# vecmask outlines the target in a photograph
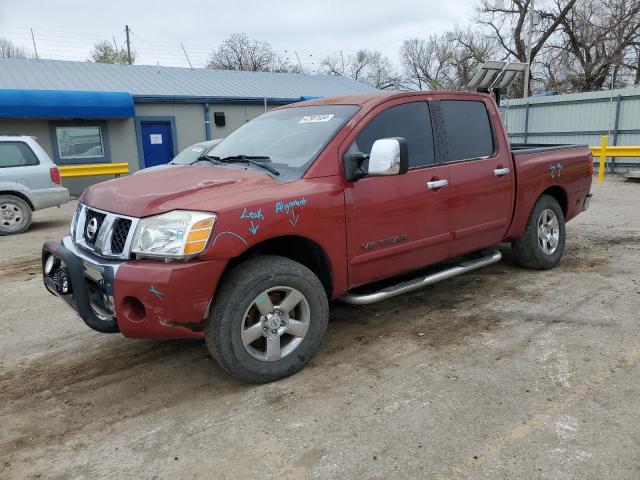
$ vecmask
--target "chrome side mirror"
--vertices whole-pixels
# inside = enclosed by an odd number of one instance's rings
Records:
[[[408,151],[406,139],[398,136],[393,138],[385,138],[376,140],[373,144],[368,163],[367,176],[385,176],[402,174],[408,172]]]

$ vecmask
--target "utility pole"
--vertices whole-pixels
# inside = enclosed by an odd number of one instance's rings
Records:
[[[531,58],[532,42],[534,22],[534,0],[530,0],[529,5],[529,11],[528,34],[526,56],[526,64],[525,73],[523,94],[523,98],[527,98],[529,95],[529,86],[531,67]]]
[[[340,51],[342,67],[342,74],[344,77],[345,73],[345,67],[343,51],[341,49]]]
[[[33,28],[30,28],[31,32],[32,40],[34,48],[35,58],[37,62],[39,59],[36,44],[34,35]]]
[[[128,25],[125,25],[126,40],[127,50],[127,54],[128,64],[131,65],[132,63],[131,51],[130,46],[130,37],[129,35],[130,31]]]

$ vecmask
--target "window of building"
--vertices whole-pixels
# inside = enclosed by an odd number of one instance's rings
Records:
[[[446,146],[447,150],[446,161],[452,161],[492,156],[494,149],[492,131],[489,116],[485,104],[479,101],[443,100],[440,104],[446,131]]]
[[[55,129],[58,153],[58,157],[62,160],[88,159],[105,158],[105,153],[101,126],[57,126]]]
[[[33,152],[27,144],[23,142],[13,142],[0,142],[0,168],[17,167],[37,165],[39,164],[38,160]]]
[[[369,155],[373,144],[377,139],[393,137],[402,137],[407,140],[409,159],[409,168],[415,168],[435,164],[433,136],[428,104],[424,102],[414,102],[398,105],[388,108],[371,120],[357,136],[352,148]]]

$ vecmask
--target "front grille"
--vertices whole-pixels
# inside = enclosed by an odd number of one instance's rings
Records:
[[[114,254],[119,254],[123,251],[128,235],[132,222],[130,219],[122,218],[117,218],[114,223],[112,236],[111,239],[111,252]]]
[[[139,219],[100,210],[80,204],[78,216],[77,227],[73,232],[73,240],[76,245],[89,251],[93,254],[104,258],[123,259],[128,259],[130,255],[129,246],[131,237],[135,232]]]
[[[84,238],[87,243],[94,246],[103,223],[106,217],[105,213],[100,212],[87,208],[86,207],[85,211]],[[93,227],[90,225],[95,225],[95,231],[93,231]],[[93,219],[97,220],[92,223]]]

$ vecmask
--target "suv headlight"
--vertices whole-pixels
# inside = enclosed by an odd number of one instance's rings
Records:
[[[138,224],[132,244],[132,252],[141,257],[151,258],[178,259],[188,258],[202,253],[205,249],[216,221],[216,214],[203,212],[175,210],[167,213],[141,219]]]

